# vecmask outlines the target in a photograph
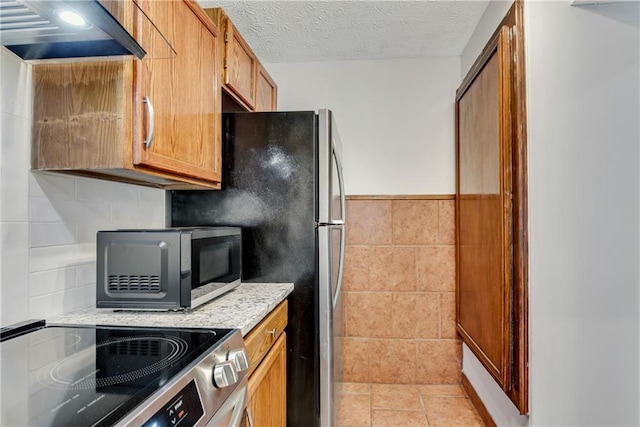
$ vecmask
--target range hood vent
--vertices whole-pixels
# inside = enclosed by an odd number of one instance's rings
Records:
[[[97,0],[0,0],[0,42],[7,48],[25,60],[32,60],[133,55],[140,59],[146,55],[145,51],[111,14]],[[76,22],[68,23],[65,19]]]

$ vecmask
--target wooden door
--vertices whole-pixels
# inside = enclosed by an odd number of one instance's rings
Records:
[[[458,188],[457,219],[458,281],[457,299],[458,309],[458,329],[464,340],[505,390],[509,388],[512,336],[512,255],[513,240],[512,225],[511,137],[508,117],[510,106],[510,54],[508,29],[504,27],[490,47],[486,59],[472,82],[459,97],[457,102]]]
[[[523,1],[516,0],[463,81],[456,94],[457,192],[456,214],[457,272],[457,328],[464,341],[522,413],[528,413],[528,293],[526,139],[526,116],[524,54]]]
[[[283,331],[261,363],[249,378],[248,393],[247,414],[249,419],[248,426],[261,427],[286,427],[286,335]]]
[[[161,1],[145,0],[138,3],[175,50],[175,55],[167,55],[166,43],[152,25],[140,25],[139,37],[150,58],[136,62],[136,78],[137,86],[135,92],[136,126],[133,159],[137,167],[149,168],[212,182],[220,182],[221,159],[219,83],[216,72],[217,48],[217,31],[213,25],[205,25],[201,19],[208,19],[197,5],[184,1]]]

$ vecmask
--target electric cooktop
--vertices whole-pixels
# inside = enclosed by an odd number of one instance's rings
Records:
[[[210,330],[192,330],[160,328],[106,327],[47,325],[41,322],[19,332],[0,342],[2,389],[0,424],[30,426],[42,425],[77,426],[113,425],[155,392],[161,389],[182,371],[202,358],[234,331],[226,329]],[[202,409],[194,407],[191,417],[202,416]],[[192,390],[186,387],[184,393],[198,393],[194,386]],[[193,425],[186,421],[180,425]],[[180,416],[188,416],[184,410]]]

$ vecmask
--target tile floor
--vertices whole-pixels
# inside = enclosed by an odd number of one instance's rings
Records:
[[[484,426],[483,422],[463,389],[461,385],[398,385],[355,383],[345,383],[342,387],[342,394],[339,411],[339,427],[393,427],[460,426],[469,427]]]

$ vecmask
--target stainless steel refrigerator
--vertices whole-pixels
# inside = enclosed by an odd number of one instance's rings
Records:
[[[294,282],[294,290],[289,297],[289,322],[287,328],[287,421],[289,426],[307,427],[312,426],[330,427],[336,425],[339,402],[338,386],[342,381],[342,345],[343,339],[341,287],[345,244],[345,201],[339,136],[331,110],[299,112],[231,113],[223,114],[223,191],[175,191],[171,193],[171,217],[173,226],[208,225],[235,225],[243,228],[243,282]]]

